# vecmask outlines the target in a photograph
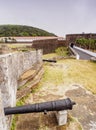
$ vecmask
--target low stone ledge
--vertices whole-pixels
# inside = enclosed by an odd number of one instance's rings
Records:
[[[17,100],[19,100],[31,92],[31,90],[35,85],[39,83],[44,72],[43,66],[42,69],[41,67],[35,76],[33,80],[32,78],[32,82],[31,80],[30,83],[27,87],[23,88],[22,89],[17,91]]]
[[[78,61],[80,57],[79,55],[73,48],[69,46],[69,48],[71,52],[75,57]]]
[[[38,64],[34,64],[32,68],[23,73],[20,77],[18,81],[18,86],[22,86],[28,82],[30,80],[35,79],[33,78],[37,75],[35,74],[39,74],[38,73],[43,66],[43,64],[41,63],[36,63]]]

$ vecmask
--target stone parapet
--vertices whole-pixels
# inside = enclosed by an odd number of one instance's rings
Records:
[[[6,122],[6,118],[5,118],[3,105],[2,101],[2,97],[1,90],[0,91],[0,130],[7,130]]]
[[[2,97],[2,101],[3,107],[10,107],[15,106],[16,102],[16,94],[18,86],[18,80],[21,74],[22,74],[29,69],[32,68],[33,65],[37,63],[42,63],[42,52],[41,50],[37,50],[37,51],[24,52],[12,53],[8,54],[0,55],[0,86]],[[9,129],[11,122],[11,118],[13,117],[9,116],[7,117],[7,121],[6,123],[8,127],[7,126],[7,130]],[[1,107],[0,110],[2,109],[4,109],[0,106]],[[4,130],[2,129],[0,129],[0,130]]]

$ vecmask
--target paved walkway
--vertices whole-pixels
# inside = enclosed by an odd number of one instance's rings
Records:
[[[80,59],[89,60],[92,58],[90,57],[95,57],[96,59],[96,53],[83,49],[76,46],[74,46],[73,49],[79,54],[80,58]]]

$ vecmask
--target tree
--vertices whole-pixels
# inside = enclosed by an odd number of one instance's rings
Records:
[[[90,39],[92,38],[88,39],[84,38],[78,38],[80,39],[76,39],[76,44],[81,47],[85,49],[89,49],[90,51],[90,49],[95,50],[96,48],[96,39]]]

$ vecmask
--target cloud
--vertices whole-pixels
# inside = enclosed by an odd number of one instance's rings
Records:
[[[16,0],[1,0],[0,7],[0,24],[21,24],[34,26],[43,29],[47,30],[47,31],[55,33],[60,36],[60,35],[63,36],[67,33],[74,33],[91,32],[95,32],[95,28],[96,18],[95,14],[96,10],[96,0]]]

